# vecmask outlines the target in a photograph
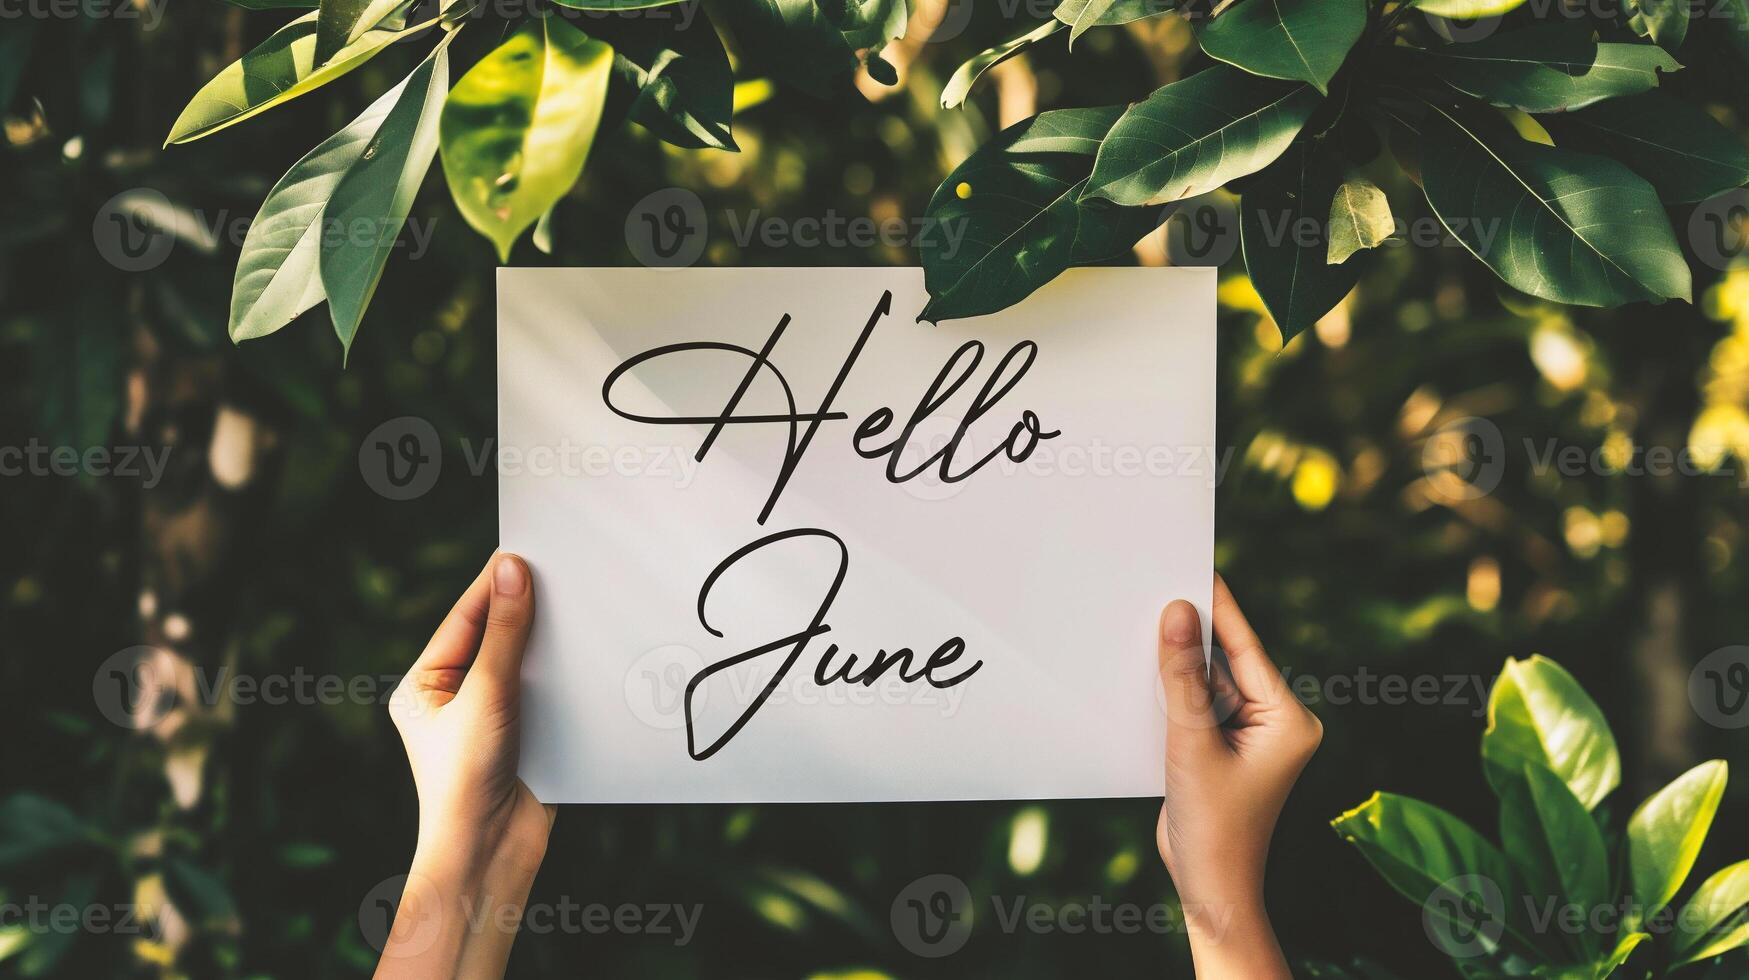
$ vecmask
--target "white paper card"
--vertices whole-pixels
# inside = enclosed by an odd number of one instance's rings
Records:
[[[920,269],[500,269],[499,280],[499,462],[502,547],[527,557],[537,582],[537,614],[524,668],[522,777],[543,802],[844,802],[1161,796],[1165,718],[1156,673],[1156,622],[1165,601],[1188,597],[1206,618],[1211,597],[1215,455],[1215,278],[1211,269],[1075,269],[1001,314],[933,325],[913,322],[927,299]]]

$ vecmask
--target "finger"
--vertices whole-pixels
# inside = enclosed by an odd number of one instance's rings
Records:
[[[1223,652],[1217,647],[1212,650],[1209,660],[1209,680],[1214,709],[1214,716],[1221,725],[1230,725],[1246,702],[1245,698],[1239,693],[1232,677],[1231,669]]]
[[[499,553],[493,560],[490,570],[490,595],[479,652],[463,686],[463,695],[473,690],[501,703],[514,703],[520,688],[520,673],[524,650],[530,630],[534,608],[532,579],[527,565],[519,556]]]
[[[1225,653],[1236,689],[1247,701],[1273,705],[1282,703],[1289,695],[1285,679],[1267,655],[1261,642],[1243,614],[1224,580],[1217,573],[1214,585],[1212,620],[1217,644]]]
[[[1159,672],[1166,698],[1167,732],[1166,748],[1169,764],[1225,744],[1216,719],[1203,649],[1199,618],[1193,606],[1184,600],[1175,600],[1163,609],[1159,629]]]
[[[465,590],[432,636],[425,649],[413,664],[412,671],[465,670],[474,658],[485,625],[490,593],[489,571],[492,565],[489,561]]]

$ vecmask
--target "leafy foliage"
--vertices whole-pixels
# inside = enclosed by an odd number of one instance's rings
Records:
[[[1197,35],[1203,50],[1210,56],[1260,76],[1308,82],[1323,94],[1362,33],[1367,21],[1367,0],[1269,0],[1238,4],[1222,16],[1208,20]]]
[[[1342,300],[1362,269],[1317,270],[1306,238],[1317,238],[1330,265],[1341,266],[1358,250],[1379,245],[1391,205],[1368,195],[1368,211],[1324,207],[1351,172],[1375,164],[1380,143],[1392,142],[1446,228],[1511,288],[1562,303],[1605,306],[1690,298],[1689,273],[1663,204],[1695,201],[1748,180],[1743,147],[1702,111],[1690,105],[1665,114],[1659,84],[1682,67],[1673,55],[1688,35],[1688,5],[1641,0],[1625,11],[1597,10],[1588,21],[1513,0],[1240,0],[1185,8],[1204,54],[1224,64],[1167,85],[1130,108],[1102,141],[1087,195],[1126,204],[1169,204],[1227,185],[1242,195],[1247,270],[1286,339],[1307,328]],[[993,57],[1005,57],[1040,33],[980,55],[956,76],[955,105]],[[1502,21],[1441,38],[1419,14],[1471,19],[1505,15]],[[1081,32],[1113,5],[1079,2],[1059,6],[1057,17]],[[1291,227],[1308,218],[1328,225],[1323,234],[1261,243],[1262,227]],[[1502,109],[1540,114],[1561,145],[1538,145],[1525,136],[1536,124],[1503,116]],[[1002,297],[1014,303],[1061,270],[1044,263]],[[1729,18],[1714,17],[1709,28],[1734,35]],[[1252,184],[1242,179],[1282,160]],[[1339,136],[1368,129],[1367,140]]]
[[[451,192],[467,223],[493,242],[502,261],[508,261],[511,246],[518,236],[548,211],[580,176],[601,116],[613,57],[612,49],[558,18],[546,16],[528,24],[475,65],[450,92],[442,111],[440,148]]]
[[[202,138],[311,91],[362,65],[389,45],[431,26],[434,21],[398,30],[383,28],[369,30],[325,59],[317,56],[317,14],[313,13],[296,19],[224,70],[198,92],[173,125],[165,144],[186,142]]]
[[[442,44],[414,71],[359,158],[340,179],[323,211],[319,272],[337,335],[348,352],[419,186],[438,147],[438,111],[448,86],[447,44]]]
[[[625,15],[671,5],[679,0],[567,0],[561,6],[621,18],[600,28],[620,40],[617,46],[587,33],[562,11],[539,10],[462,75],[453,92],[447,84],[447,47],[476,18],[473,4],[452,0],[413,23],[408,0],[333,0],[291,22],[223,71],[197,93],[173,126],[165,145],[198,140],[304,94],[364,65],[392,44],[440,27],[442,40],[391,103],[380,103],[301,159],[270,192],[248,234],[233,288],[230,334],[236,342],[270,335],[325,298],[344,348],[350,347],[434,153],[441,147],[445,176],[458,210],[506,262],[521,234],[539,221],[536,240],[550,242],[550,210],[577,182],[608,106],[609,88],[616,83],[632,91],[623,114],[674,146],[737,149],[729,128],[734,80],[726,53],[708,17],[696,11],[683,22]],[[907,8],[902,0],[870,2],[825,15],[805,0],[750,10],[749,17],[773,17],[779,41],[793,39],[786,31],[805,27],[832,43],[817,60],[782,57],[771,47],[773,59],[823,85],[902,30]],[[773,24],[747,31],[761,43]]]
[[[1675,0],[1640,0],[1581,19],[1510,0],[1061,0],[1049,18],[968,59],[942,88],[942,107],[959,107],[991,68],[1067,32],[1071,47],[1087,32],[1164,16],[1187,17],[1211,66],[1166,85],[1132,105],[1087,109],[1050,121],[1116,119],[1066,155],[1014,150],[1013,128],[973,155],[938,188],[927,215],[960,224],[976,255],[924,248],[932,320],[992,312],[1018,301],[1068,267],[1116,259],[1150,227],[1131,208],[1177,203],[1225,187],[1243,196],[1242,233],[1247,269],[1285,338],[1310,327],[1343,299],[1372,263],[1359,254],[1390,242],[1396,210],[1377,181],[1361,175],[1390,143],[1448,232],[1512,289],[1565,304],[1604,306],[1691,298],[1689,272],[1664,206],[1694,202],[1749,181],[1749,152],[1703,110],[1660,92],[1689,36],[1689,7]],[[507,262],[515,240],[532,225],[549,245],[551,208],[578,181],[597,127],[625,116],[674,146],[731,150],[734,74],[713,23],[626,16],[667,7],[675,0],[563,0],[560,7],[595,15],[585,24],[563,9],[535,13],[464,75],[443,111],[443,167],[456,207]],[[382,0],[331,0],[289,24],[206,85],[173,126],[169,142],[196,140],[298,96],[362,65],[390,44],[436,26],[453,35],[474,20],[459,2],[409,23],[409,5]],[[881,50],[904,36],[911,5],[905,0],[730,0],[712,7],[735,44],[740,72],[765,73],[823,97],[840,90],[858,65],[880,82],[897,78]],[[272,331],[325,290],[289,255],[270,280],[290,296],[232,334],[240,341]],[[1503,19],[1443,37],[1426,17]],[[345,338],[364,314],[348,300],[336,322]],[[1730,36],[1740,11],[1730,6],[1708,28]],[[243,289],[232,303],[241,312],[261,305]],[[1717,45],[1749,54],[1732,35]],[[1015,200],[975,198],[1015,189]],[[327,185],[297,180],[306,196]],[[1526,137],[1554,133],[1554,147]],[[376,217],[399,228],[394,211]]]
[[[956,168],[935,195],[929,210],[939,221],[971,228],[962,247],[946,246],[945,240],[924,245],[926,284],[932,297],[918,319],[929,320],[980,315],[1004,308],[1016,290],[1026,292],[1071,266],[1110,258],[1125,252],[1150,222],[1146,209],[1117,207],[1083,197],[1101,140],[1119,120],[1119,108],[1049,111],[1011,127]]]
[[[1626,897],[1619,899],[1611,883],[1604,822],[1592,812],[1620,780],[1614,738],[1598,707],[1565,670],[1550,660],[1508,660],[1493,689],[1482,747],[1483,766],[1499,800],[1502,850],[1447,812],[1417,800],[1380,793],[1331,824],[1402,895],[1423,905],[1424,922],[1465,976],[1609,977],[1631,962],[1646,962],[1631,975],[1650,976],[1650,958],[1635,956],[1645,945],[1668,946],[1659,959],[1668,969],[1714,957],[1749,944],[1749,861],[1731,865],[1703,883],[1674,921],[1665,909],[1689,876],[1724,794],[1727,775],[1722,759],[1702,764],[1645,800],[1629,820],[1625,839]],[[1626,911],[1618,918],[1599,917],[1617,907]]]

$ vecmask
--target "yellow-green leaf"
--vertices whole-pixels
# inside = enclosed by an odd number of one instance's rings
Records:
[[[1514,907],[1521,890],[1507,856],[1459,818],[1436,806],[1396,794],[1376,793],[1368,801],[1334,819],[1331,826],[1343,840],[1355,846],[1380,875],[1403,896],[1422,905],[1425,922],[1441,921],[1453,936],[1473,937],[1479,948],[1491,953],[1510,948],[1524,955],[1537,947],[1515,923]],[[1478,885],[1489,893],[1479,904],[1472,893]]]
[[[1562,902],[1588,910],[1608,905],[1611,901],[1608,852],[1595,820],[1561,778],[1542,766],[1528,763],[1521,770],[1522,780],[1501,795],[1501,835],[1505,852],[1522,875],[1532,900]],[[1599,937],[1592,931],[1571,938],[1588,960],[1600,952],[1596,945]]]
[[[235,271],[228,330],[234,343],[274,334],[306,310],[325,299],[318,268],[322,227],[319,219],[333,191],[362,154],[405,87],[405,81],[380,97],[354,121],[301,158],[269,192],[248,230]]]
[[[1713,760],[1695,767],[1644,801],[1629,820],[1627,831],[1630,876],[1638,913],[1647,921],[1675,896],[1692,868],[1722,800],[1728,777],[1728,765],[1722,760]]]
[[[950,78],[942,90],[941,105],[943,109],[952,109],[960,106],[977,80],[992,67],[1020,53],[1029,47],[1052,36],[1065,26],[1064,22],[1053,19],[1042,24],[1028,32],[985,50],[963,63]]]
[[[336,331],[347,353],[377,286],[388,257],[437,148],[437,119],[448,82],[447,43],[457,35],[451,32],[409,76],[401,92],[358,159],[340,180],[323,210],[319,262],[321,280]]]
[[[558,17],[547,16],[526,25],[478,63],[454,86],[442,110],[440,146],[446,179],[460,212],[469,224],[494,243],[501,260],[507,261],[513,242],[561,198],[579,178],[599,124],[613,60],[611,46],[591,38]]]
[[[1071,27],[1070,48],[1088,30],[1095,27],[1122,25],[1171,11],[1178,6],[1178,0],[1061,0],[1053,11],[1053,18]]]
[[[1611,955],[1599,964],[1593,974],[1595,980],[1605,980],[1624,964],[1642,943],[1653,938],[1646,932],[1633,932],[1619,939]]]
[[[1700,886],[1677,918],[1677,930],[1674,940],[1674,966],[1707,959],[1749,944],[1749,861],[1741,861],[1716,873]]]
[[[1565,669],[1540,655],[1524,660],[1508,660],[1491,693],[1482,747],[1485,775],[1498,794],[1507,780],[1520,780],[1525,762],[1542,765],[1561,777],[1589,811],[1620,783],[1621,767],[1615,740],[1599,708]]]
[[[1328,264],[1340,264],[1358,251],[1377,247],[1389,238],[1394,230],[1394,220],[1386,195],[1376,184],[1364,178],[1354,177],[1343,182],[1332,198],[1329,220]]]
[[[1427,13],[1449,18],[1472,19],[1502,14],[1506,13],[1524,4],[1527,0],[1411,0],[1417,8]]]
[[[436,18],[399,30],[370,30],[337,52],[332,59],[318,67],[315,58],[318,12],[312,12],[286,25],[209,81],[191,100],[175,122],[165,144],[181,143],[204,137],[306,93],[358,67],[392,43],[415,34],[438,22]]]
[[[347,45],[355,41],[403,4],[404,0],[318,0],[317,39],[314,57],[315,64],[322,65]]]

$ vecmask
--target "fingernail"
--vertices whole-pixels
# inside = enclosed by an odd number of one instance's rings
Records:
[[[522,562],[513,556],[503,555],[496,560],[493,573],[494,590],[497,594],[509,596],[519,595],[526,591],[528,577]]]
[[[1170,643],[1185,645],[1196,641],[1199,628],[1198,618],[1194,607],[1187,601],[1181,599],[1172,601],[1165,609],[1161,626],[1163,638]]]

